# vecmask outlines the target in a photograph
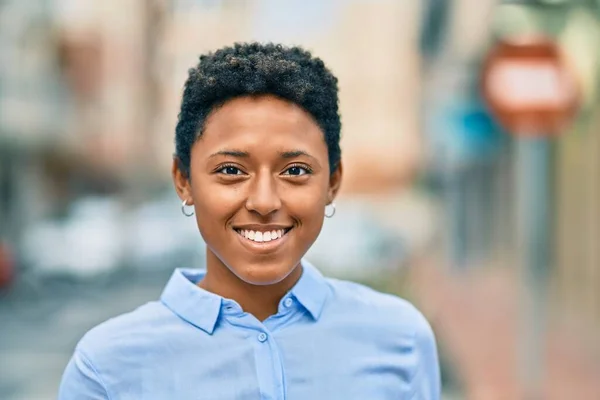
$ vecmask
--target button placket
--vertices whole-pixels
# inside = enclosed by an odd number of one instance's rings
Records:
[[[266,327],[256,333],[254,345],[255,355],[256,369],[260,390],[260,399],[277,400],[285,398],[285,384],[282,372],[281,358],[278,351],[276,339],[271,337],[272,332]]]

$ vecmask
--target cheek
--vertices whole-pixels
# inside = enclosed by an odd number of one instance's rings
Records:
[[[234,186],[228,186],[216,184],[207,180],[203,181],[200,181],[192,186],[192,194],[195,206],[198,211],[203,211],[206,213],[215,213],[214,216],[220,215],[228,212],[227,211],[239,206],[242,201],[243,196],[238,188]]]
[[[322,229],[324,221],[324,208],[325,200],[320,196],[314,196],[313,192],[313,196],[297,197],[293,203],[287,207],[291,215],[300,220],[300,228],[297,233],[296,240],[297,250],[301,252],[306,252],[318,237]]]
[[[289,202],[289,206],[288,208],[292,214],[296,215],[301,218],[313,218],[323,212],[325,202],[320,198],[305,196],[307,197],[298,197]],[[302,221],[306,223],[310,221]]]
[[[198,182],[198,184],[193,186],[192,193],[195,207],[196,219],[200,230],[203,236],[210,234],[210,231],[214,231],[214,226],[217,225],[223,226],[225,222],[231,218],[239,209],[241,204],[243,203],[239,191],[234,188],[211,184],[208,182]]]
[[[289,196],[286,196],[286,207],[291,215],[300,219],[304,225],[321,225],[327,198],[327,192],[321,188],[322,184],[320,187],[306,188],[299,190],[291,191]]]

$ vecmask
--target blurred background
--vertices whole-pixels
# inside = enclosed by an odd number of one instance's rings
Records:
[[[174,267],[203,267],[205,250],[193,220],[183,217],[170,180],[174,130],[184,80],[201,53],[238,41],[258,40],[302,45],[323,59],[340,80],[345,178],[335,217],[326,221],[323,232],[307,257],[328,275],[352,279],[411,300],[426,314],[436,333],[442,364],[444,399],[600,399],[600,80],[600,1],[391,0],[0,0],[0,399],[52,399],[56,394],[60,377],[78,339],[95,324],[158,297]],[[576,109],[554,129],[528,121],[524,130],[505,123],[484,88],[489,55],[505,37],[545,36],[560,50],[577,92]],[[527,96],[527,81],[510,80],[496,87],[496,96]]]

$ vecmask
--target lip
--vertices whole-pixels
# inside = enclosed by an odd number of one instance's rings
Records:
[[[234,234],[236,235],[243,246],[250,251],[256,253],[268,253],[276,251],[286,243],[289,237],[289,233],[294,228],[274,225],[245,225],[245,226],[233,229]],[[283,229],[287,232],[282,237],[268,242],[255,242],[249,239],[247,239],[237,232],[236,229],[249,230],[260,230],[262,231]],[[249,228],[254,227],[255,229]]]
[[[281,230],[289,231],[293,226],[289,225],[273,224],[246,224],[242,225],[237,225],[233,226],[233,230],[249,230],[265,232],[268,231],[278,230],[283,229]]]

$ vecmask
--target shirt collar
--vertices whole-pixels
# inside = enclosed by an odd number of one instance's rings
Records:
[[[161,301],[174,313],[191,324],[211,334],[213,333],[221,308],[222,297],[198,287],[197,283],[202,279],[206,272],[205,270],[195,269],[176,269],[173,273],[162,294]]]
[[[303,273],[295,286],[291,289],[291,293],[298,301],[311,315],[313,319],[318,320],[325,304],[329,291],[329,287],[325,279],[318,269],[306,260],[302,260]]]
[[[161,296],[161,301],[174,313],[191,324],[212,335],[219,317],[224,298],[200,288],[197,284],[203,277],[207,271],[199,269],[183,269],[179,268],[174,271]],[[328,295],[329,290],[325,279],[319,271],[306,260],[302,260],[303,273],[290,292],[315,320],[319,319]]]

